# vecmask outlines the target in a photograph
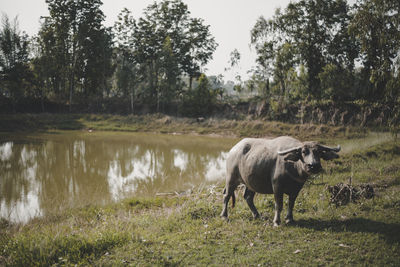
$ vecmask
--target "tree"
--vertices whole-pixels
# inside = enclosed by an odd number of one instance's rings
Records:
[[[116,46],[115,51],[117,63],[116,72],[115,71],[118,92],[124,96],[129,96],[130,100],[130,107],[132,114],[134,110],[134,102],[136,85],[139,81],[139,72],[138,65],[134,57],[133,36],[136,27],[135,20],[128,9],[124,8],[120,13],[117,21],[114,26],[114,35],[116,38]]]
[[[200,76],[201,72],[201,68],[207,64],[212,58],[213,53],[218,46],[214,38],[209,31],[209,25],[204,25],[204,20],[197,18],[193,18],[188,21],[187,35],[188,37],[184,44],[184,48],[181,53],[184,55],[184,59],[182,63],[182,67],[184,71],[189,77],[190,82],[189,85],[189,89],[193,88],[192,87],[192,79]]]
[[[355,13],[350,25],[350,33],[361,43],[361,56],[363,64],[363,77],[372,85],[365,95],[370,99],[382,99],[385,95],[390,98],[391,93],[385,92],[387,85],[395,71],[394,62],[398,54],[400,47],[400,4],[398,1],[384,0],[365,0],[358,1],[355,7]]]
[[[250,78],[247,83],[247,87],[250,92],[257,91],[260,96],[264,98],[266,98],[270,96],[270,82],[269,78],[270,74],[269,73],[263,66],[259,65],[258,65],[254,67],[256,68],[251,69],[248,73],[250,74]]]
[[[55,69],[50,73],[54,89],[57,95],[68,102],[71,110],[74,94],[81,96],[88,102],[90,97],[97,96],[102,97],[104,91],[107,91],[107,79],[112,74],[113,70],[111,65],[112,47],[112,39],[110,30],[105,28],[102,24],[104,20],[104,15],[100,8],[103,3],[99,0],[45,0],[49,8],[50,17],[46,17],[39,34],[40,42],[44,47],[43,52],[44,62],[50,62],[55,66],[49,67]]]
[[[230,57],[228,63],[229,66],[226,69],[225,67],[225,71],[231,71],[233,72],[235,77],[235,81],[234,90],[239,93],[241,93],[245,87],[240,74],[238,71],[238,70],[240,63],[241,55],[239,51],[235,48],[230,54]]]
[[[215,93],[215,94],[219,95],[220,99],[221,100],[222,100],[224,95],[226,92],[224,85],[223,75],[221,74],[217,75],[219,76],[209,76],[208,78],[210,86],[210,87]]]
[[[279,49],[276,53],[274,65],[274,69],[273,76],[274,80],[279,86],[280,90],[280,94],[284,97],[287,92],[287,87],[288,79],[290,72],[293,68],[295,64],[294,57],[294,49],[292,45],[288,43],[284,43]]]
[[[179,91],[180,77],[184,74],[189,75],[189,89],[192,85],[192,79],[198,77],[202,68],[211,58],[213,53],[216,48],[216,44],[209,31],[209,26],[204,25],[203,20],[195,18],[190,18],[190,13],[186,4],[179,0],[165,0],[158,3],[155,3],[147,7],[144,12],[144,17],[138,19],[133,36],[133,43],[135,59],[142,69],[146,71],[149,84],[149,96],[156,100],[157,110],[159,112],[160,102],[168,102],[171,98],[171,93],[175,93]]]
[[[161,102],[163,105],[162,109],[165,111],[165,104],[170,104],[175,97],[180,91],[182,83],[180,81],[180,77],[181,71],[179,67],[178,59],[174,53],[172,44],[172,40],[168,37],[167,37],[164,42],[162,49],[161,60],[161,73],[163,73],[160,84],[161,90],[161,98],[162,96]]]
[[[58,43],[60,42],[57,37],[51,17],[45,17],[40,29],[37,37],[35,41],[36,45],[36,52],[33,59],[33,66],[35,71],[35,75],[42,81],[44,88],[47,92],[48,97],[58,100],[63,100],[66,95],[66,77],[64,71],[66,67],[63,63],[65,58],[62,47]]]
[[[332,100],[337,101],[342,101],[349,100],[353,99],[354,76],[349,72],[345,69],[341,68],[334,64],[328,64],[323,67],[323,70],[319,73],[318,77],[319,77],[322,90],[323,94],[323,98]]]
[[[302,0],[294,3],[290,3],[284,11],[277,9],[273,18],[267,21],[264,17],[259,18],[251,32],[251,43],[256,49],[258,55],[257,62],[265,68],[272,70],[275,83],[280,84],[282,94],[285,89],[284,81],[287,76],[287,72],[301,64],[305,65],[307,72],[307,81],[308,93],[315,98],[320,98],[322,95],[318,74],[326,64],[335,64],[343,68],[347,68],[351,71],[354,66],[354,60],[357,55],[356,47],[347,33],[347,30],[350,18],[346,1],[342,0],[335,1],[319,0]]]
[[[215,103],[217,92],[212,90],[210,83],[206,75],[201,74],[197,82],[199,84],[194,89],[189,91],[187,95],[185,95],[185,99],[183,105],[183,111],[186,115],[191,116],[202,116],[206,115],[210,113]]]
[[[0,85],[2,91],[1,94],[11,98],[14,112],[16,111],[16,103],[24,94],[25,90],[27,87],[27,81],[31,73],[29,68],[28,37],[26,34],[20,32],[18,25],[18,21],[17,16],[12,23],[7,16],[3,14],[2,21],[2,27],[0,33]]]
[[[46,111],[45,110],[44,101],[49,95],[49,90],[50,86],[48,84],[49,80],[48,79],[51,75],[52,67],[51,69],[52,64],[50,62],[46,62],[46,57],[42,55],[44,47],[39,42],[41,38],[34,36],[31,40],[31,52],[33,57],[31,61],[31,67],[33,75],[32,88],[32,92],[34,96],[40,98],[42,112]]]

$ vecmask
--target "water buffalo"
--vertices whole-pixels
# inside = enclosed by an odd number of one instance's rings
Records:
[[[287,223],[293,222],[293,207],[298,194],[308,177],[312,174],[319,173],[322,169],[320,159],[329,160],[340,157],[335,153],[340,152],[340,146],[333,148],[321,145],[316,142],[302,142],[289,136],[283,136],[273,139],[245,138],[235,145],[228,154],[226,166],[227,170],[226,185],[224,191],[224,206],[221,216],[227,219],[228,215],[228,203],[231,197],[233,207],[235,203],[235,196],[234,192],[238,185],[242,183],[245,185],[244,197],[255,218],[260,216],[254,204],[253,200],[255,193],[268,194],[274,194],[275,202],[275,207],[274,226],[280,225],[280,215],[283,205],[283,193],[287,194],[289,198],[288,212],[286,218]]]

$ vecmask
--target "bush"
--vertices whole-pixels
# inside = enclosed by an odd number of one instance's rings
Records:
[[[216,92],[212,91],[210,84],[206,76],[203,73],[198,80],[198,86],[194,90],[190,90],[185,93],[183,98],[183,102],[180,110],[182,115],[187,116],[193,117],[204,116],[210,115],[215,106],[217,96]]]

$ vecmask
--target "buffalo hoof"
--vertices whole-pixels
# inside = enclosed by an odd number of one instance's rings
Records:
[[[228,217],[226,216],[221,215],[221,217],[220,215],[221,219],[227,222],[229,221]]]
[[[273,227],[279,227],[280,225],[280,223],[276,222],[274,222],[273,225]]]
[[[295,223],[296,222],[292,219],[294,218],[287,218],[285,221],[285,222],[287,225],[291,225]]]

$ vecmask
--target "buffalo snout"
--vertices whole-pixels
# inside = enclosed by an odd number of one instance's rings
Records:
[[[311,164],[306,164],[306,170],[307,172],[315,174],[320,172],[322,169],[322,167],[321,163],[313,163]]]

